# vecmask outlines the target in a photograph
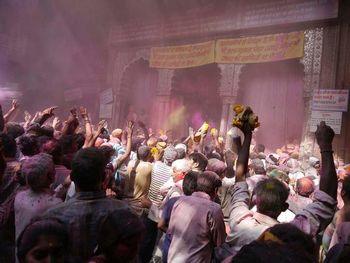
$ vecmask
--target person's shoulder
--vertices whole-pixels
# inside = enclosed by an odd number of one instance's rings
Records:
[[[55,205],[46,210],[46,211],[43,216],[52,217],[62,215],[64,215],[67,209],[70,207],[69,202],[69,201],[65,202],[62,202]]]
[[[127,208],[129,207],[127,203],[127,202],[120,200],[112,198],[111,198],[105,197],[107,198],[100,199],[100,202],[105,204],[106,206],[108,205],[112,210],[115,209],[122,209]]]
[[[29,191],[28,189],[22,189],[15,193],[15,203],[22,202],[26,200],[28,195]]]

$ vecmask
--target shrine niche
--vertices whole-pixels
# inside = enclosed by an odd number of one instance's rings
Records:
[[[177,108],[184,107],[184,114],[183,118],[184,122],[177,130],[182,130],[184,134],[188,134],[187,127],[199,128],[204,121],[207,121],[213,127],[219,127],[220,123],[222,99],[219,97],[220,77],[220,69],[215,63],[203,66],[184,69],[178,69],[174,71],[174,76],[172,81],[171,98],[176,101]]]

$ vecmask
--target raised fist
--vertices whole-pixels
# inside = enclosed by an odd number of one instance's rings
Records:
[[[316,139],[321,151],[324,150],[332,150],[332,142],[335,134],[333,130],[330,126],[326,125],[324,121],[321,121],[319,125],[317,127],[315,134]]]

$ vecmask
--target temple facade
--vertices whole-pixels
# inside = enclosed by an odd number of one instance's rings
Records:
[[[153,21],[132,21],[125,25],[118,25],[111,28],[108,45],[109,55],[107,86],[113,90],[113,116],[111,120],[114,126],[122,125],[127,118],[134,114],[154,128],[185,132],[184,128],[176,126],[177,117],[186,126],[195,126],[204,120],[219,128],[222,135],[226,135],[231,126],[233,115],[232,104],[239,103],[250,105],[260,117],[263,129],[256,131],[256,140],[275,149],[289,142],[298,142],[303,152],[311,152],[316,150],[314,136],[310,131],[312,95],[316,89],[350,89],[350,69],[346,62],[350,57],[349,14],[349,5],[335,1],[300,1],[272,0],[270,1],[231,1],[223,8],[216,8],[208,1],[204,1],[202,8],[190,8],[186,14],[175,14],[168,19]],[[247,37],[291,32],[302,31],[304,35],[304,53],[302,57],[283,61],[247,64],[225,64],[215,63],[203,66],[181,69],[153,68],[149,66],[151,47],[184,45],[220,39]],[[350,128],[349,113],[342,112],[341,133],[336,136],[335,145],[336,153],[341,159],[350,160]]]

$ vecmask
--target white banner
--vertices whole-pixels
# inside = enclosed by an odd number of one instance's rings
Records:
[[[319,111],[330,111],[347,112],[348,106],[348,104],[349,90],[342,89],[344,90],[320,89],[322,90],[314,90],[312,104],[312,110]]]
[[[312,111],[310,122],[310,132],[315,132],[320,122],[323,121],[328,125],[334,130],[335,134],[340,134],[341,132],[342,116],[342,112],[330,112],[316,111]]]

